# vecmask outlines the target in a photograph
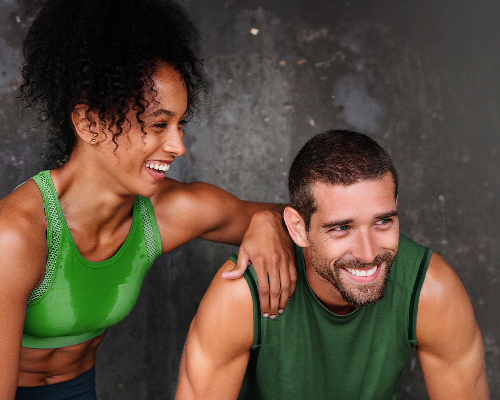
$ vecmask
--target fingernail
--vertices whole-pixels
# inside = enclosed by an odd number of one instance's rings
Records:
[[[278,316],[276,315],[272,315],[268,318],[273,319],[274,319]]]
[[[263,315],[266,319],[267,317],[268,319],[269,315],[268,313],[264,313]]]
[[[281,314],[285,312],[283,311],[285,310],[281,309],[278,311],[280,315]]]

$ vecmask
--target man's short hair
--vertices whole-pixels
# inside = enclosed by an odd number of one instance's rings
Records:
[[[312,137],[298,153],[290,168],[288,181],[291,204],[304,219],[306,230],[309,231],[311,217],[317,208],[312,193],[312,187],[314,183],[319,182],[335,185],[343,185],[347,186],[363,180],[378,180],[383,178],[387,173],[391,173],[395,184],[395,197],[397,197],[398,189],[398,179],[396,170],[387,152],[371,138],[363,134],[346,130],[330,130]]]

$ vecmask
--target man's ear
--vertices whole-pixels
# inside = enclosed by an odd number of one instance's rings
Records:
[[[284,220],[287,226],[290,235],[293,241],[300,247],[308,247],[306,227],[305,229],[305,223],[303,219],[300,215],[294,208],[290,207],[286,207],[284,210]]]
[[[82,140],[90,144],[96,144],[98,140],[99,132],[99,126],[95,119],[96,117],[95,113],[88,112],[88,106],[81,104],[77,104],[74,108],[71,114],[71,117],[75,132]]]

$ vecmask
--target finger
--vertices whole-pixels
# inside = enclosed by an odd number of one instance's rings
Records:
[[[289,298],[291,298],[295,290],[297,281],[297,275],[295,265],[293,261],[287,263],[285,271],[287,271],[280,276],[281,282],[281,294],[279,308],[279,314],[283,313],[286,307]]]
[[[245,249],[240,248],[240,250],[238,254],[238,257],[237,262],[234,268],[230,271],[225,272],[222,274],[222,278],[227,279],[237,279],[242,277],[246,269],[250,263],[250,261],[244,250]]]
[[[259,261],[253,261],[254,269],[257,278],[260,306],[262,315],[267,318],[270,314],[269,290],[269,284],[268,275],[267,271],[263,270],[261,264],[261,268],[255,266],[255,264],[259,265]]]
[[[290,285],[288,297],[290,297],[294,294],[296,287],[297,280],[296,261],[294,256],[294,254],[290,260],[289,259],[288,266],[290,282]]]
[[[282,257],[280,257],[279,273],[281,274],[279,275],[281,290],[279,304],[279,308],[278,312],[283,313],[290,295],[289,293],[291,282],[289,264],[289,258],[287,253],[284,253]]]
[[[293,253],[289,254],[287,251],[282,258],[283,260],[280,266],[281,293],[279,307],[279,313],[283,313],[286,307],[288,300],[292,295],[295,289],[297,277],[296,272],[294,260]]]
[[[279,306],[278,313],[280,314],[284,312],[289,297],[290,281],[289,271],[287,267],[286,269],[285,267],[284,272],[280,273],[281,295],[280,293]]]
[[[276,267],[278,266],[279,260],[276,260],[273,264],[273,268],[267,268],[268,272],[269,286],[269,303],[270,301],[269,310],[269,314],[270,318],[275,318],[278,314],[279,307],[280,303],[281,292],[282,292],[280,276],[280,269]]]

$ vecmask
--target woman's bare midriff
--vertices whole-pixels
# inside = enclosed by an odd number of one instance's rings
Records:
[[[68,381],[75,378],[88,370],[95,364],[97,347],[102,341],[106,332],[94,338],[82,343],[71,346],[53,349],[45,349],[21,348],[21,356],[18,386],[23,387],[28,387],[48,385]]]

